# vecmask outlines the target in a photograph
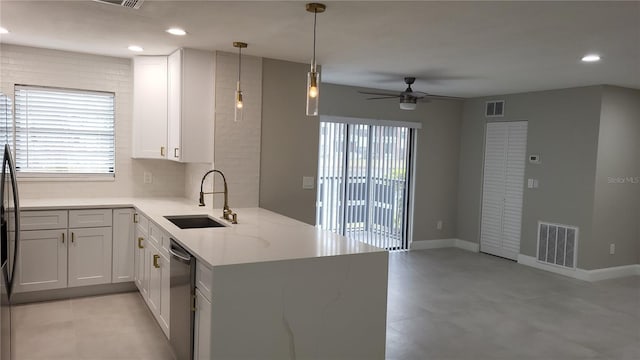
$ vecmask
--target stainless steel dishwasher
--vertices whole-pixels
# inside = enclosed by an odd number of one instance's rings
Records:
[[[170,322],[171,326],[170,337],[170,343],[177,360],[193,360],[193,353],[194,315],[193,305],[195,282],[195,258],[187,251],[183,248],[173,239],[171,239],[169,251],[171,255],[170,264]]]

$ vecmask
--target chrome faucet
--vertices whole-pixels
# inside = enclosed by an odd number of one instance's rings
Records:
[[[224,198],[223,213],[222,218],[229,221],[233,224],[237,224],[237,214],[230,209],[228,203],[228,188],[226,179],[224,174],[220,170],[213,169],[205,173],[201,181],[201,185],[199,197],[199,206],[205,206],[204,197],[205,194],[217,194],[224,193]],[[224,192],[217,191],[207,192],[203,192],[203,185],[205,180],[208,175],[214,172],[220,174],[223,180],[224,188]]]

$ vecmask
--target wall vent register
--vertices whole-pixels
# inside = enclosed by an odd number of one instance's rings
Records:
[[[96,2],[104,3],[114,5],[126,7],[135,9],[139,9],[144,1],[144,0],[93,0]]]
[[[490,101],[486,102],[485,111],[485,117],[503,117],[504,115],[504,109],[505,101],[503,100],[499,100],[495,101]]]
[[[541,262],[572,269],[575,269],[576,264],[578,233],[578,227],[548,223],[543,222],[539,222],[537,260]]]

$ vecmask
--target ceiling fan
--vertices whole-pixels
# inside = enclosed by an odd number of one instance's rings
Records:
[[[458,97],[435,95],[413,90],[411,86],[415,81],[416,77],[405,77],[403,81],[407,84],[407,88],[403,92],[397,93],[371,92],[359,91],[359,93],[370,95],[376,95],[376,97],[367,98],[367,100],[371,100],[388,99],[399,98],[399,105],[401,110],[414,110],[418,101],[427,102],[431,99],[462,99]]]

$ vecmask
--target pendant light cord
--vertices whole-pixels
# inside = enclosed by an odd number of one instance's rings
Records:
[[[316,28],[317,14],[317,10],[314,10],[314,22],[313,41],[313,48],[312,71],[315,72],[316,70]]]
[[[240,90],[241,72],[241,51],[242,47],[239,47],[239,58],[238,65],[239,63],[238,74],[238,90]]]

